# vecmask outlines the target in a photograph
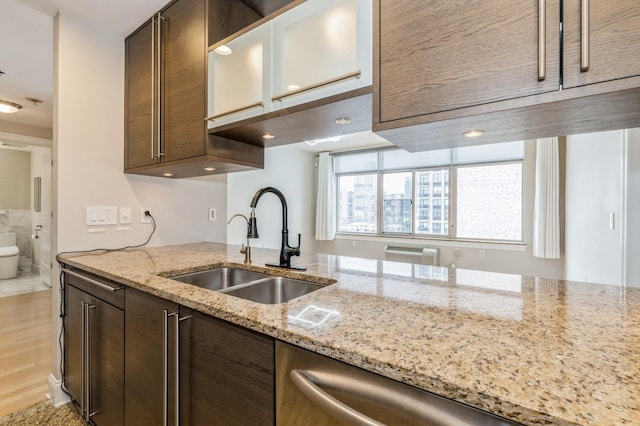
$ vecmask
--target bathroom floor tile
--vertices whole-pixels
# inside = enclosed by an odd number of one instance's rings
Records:
[[[51,288],[43,282],[38,275],[26,272],[28,273],[21,273],[15,278],[0,280],[0,297],[5,297],[45,290]]]

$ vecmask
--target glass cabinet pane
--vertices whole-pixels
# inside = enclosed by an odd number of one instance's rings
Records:
[[[265,112],[259,103],[263,102],[266,77],[269,51],[270,31],[270,25],[266,24],[255,29],[223,45],[229,50],[218,48],[209,52],[209,99],[208,112],[209,117],[237,111],[236,113],[214,119],[209,123],[210,127]]]
[[[366,84],[371,84],[369,77],[371,44],[371,11],[370,1],[350,0],[327,1],[323,0],[310,0],[274,19],[274,94],[276,98],[295,91],[315,86],[359,71],[366,75],[363,82],[354,77],[327,86],[335,86],[346,83],[338,90],[332,90],[337,93],[356,88]],[[328,92],[314,98],[332,95],[330,87]],[[324,86],[313,90],[322,91],[328,88]],[[369,66],[362,65],[368,59]],[[364,34],[368,29],[369,35]]]

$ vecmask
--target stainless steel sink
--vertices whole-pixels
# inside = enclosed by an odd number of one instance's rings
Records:
[[[247,283],[269,277],[269,275],[251,271],[226,267],[175,276],[169,277],[174,280],[213,290],[221,290],[238,285]]]
[[[280,277],[268,277],[241,286],[235,287],[222,291],[223,293],[260,303],[267,304],[275,304],[284,303],[313,291],[320,289],[324,285],[299,280]]]

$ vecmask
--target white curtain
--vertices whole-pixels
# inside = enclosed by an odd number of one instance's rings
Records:
[[[318,175],[316,221],[316,240],[334,240],[336,231],[336,180],[334,170],[333,156],[326,152],[319,154],[318,171]]]
[[[535,187],[534,222],[533,233],[533,256],[541,258],[556,259],[560,257],[559,201],[559,164],[558,139],[555,137],[536,140],[536,164]]]

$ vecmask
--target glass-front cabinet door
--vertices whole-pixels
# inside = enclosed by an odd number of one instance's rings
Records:
[[[309,0],[275,18],[273,22],[273,109],[278,109],[322,98],[366,86],[371,85],[372,19],[372,5],[370,0]]]
[[[271,111],[270,102],[264,102],[270,95],[271,69],[270,65],[271,23],[268,22],[210,51],[208,75],[209,80],[208,113],[208,127],[212,128],[258,115]]]

